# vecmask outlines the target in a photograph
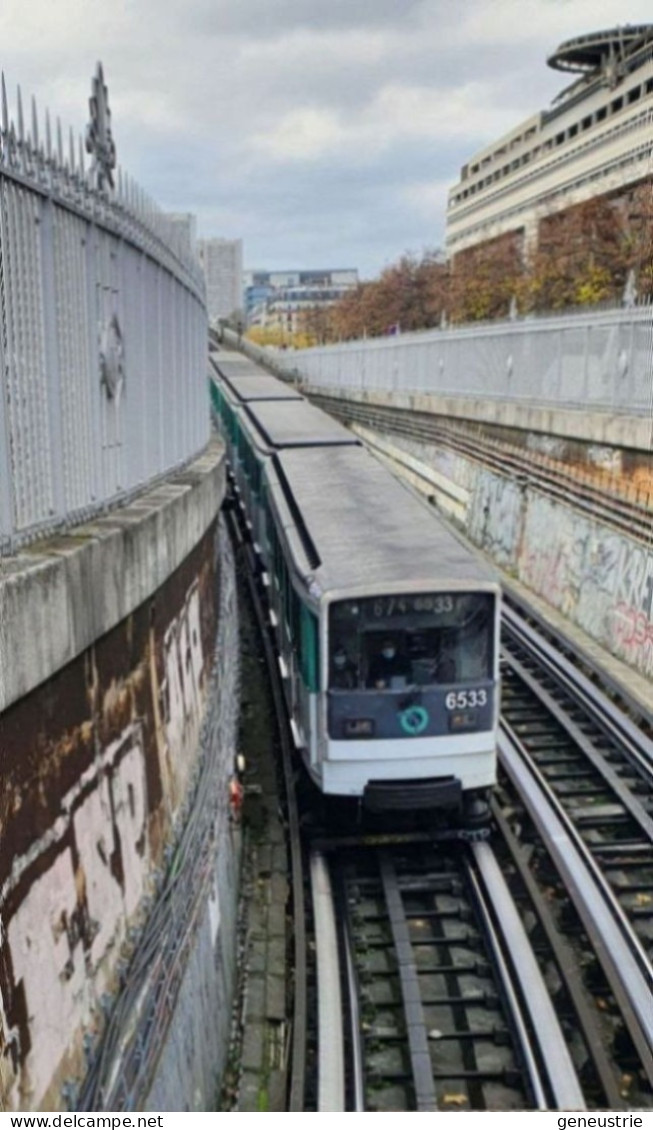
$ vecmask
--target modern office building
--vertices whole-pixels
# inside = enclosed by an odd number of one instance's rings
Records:
[[[210,322],[214,322],[221,318],[228,318],[237,311],[242,310],[243,300],[243,245],[241,239],[210,238],[198,241],[198,255],[205,274],[207,293],[207,305]]]
[[[608,29],[564,42],[547,61],[552,68],[580,75],[560,93],[548,109],[535,113],[497,141],[475,154],[462,168],[460,179],[448,196],[446,244],[448,257],[511,232],[520,235],[526,250],[536,242],[541,219],[595,197],[623,195],[642,182],[653,180],[653,24]]]

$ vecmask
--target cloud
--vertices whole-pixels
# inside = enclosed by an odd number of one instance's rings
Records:
[[[446,139],[459,136],[462,122],[470,139],[501,133],[513,123],[514,115],[510,108],[493,106],[491,87],[482,83],[472,83],[451,91],[443,89],[394,84],[382,87],[368,105],[356,112],[347,114],[318,108],[292,110],[264,132],[251,136],[251,146],[255,151],[276,162],[314,162],[329,157],[367,162],[409,139],[434,146]]]
[[[100,0],[5,0],[0,64],[6,72],[12,105],[16,85],[81,134],[87,122],[91,78],[99,57],[104,63],[119,161],[163,207],[198,213],[202,235],[243,236],[247,264],[355,265],[368,274],[404,251],[442,242],[446,188],[457,180],[461,166],[473,153],[548,103],[565,80],[545,66],[546,57],[564,38],[624,21],[623,0],[362,0],[112,0],[111,6]],[[634,23],[649,20],[650,0],[629,0],[627,18]]]

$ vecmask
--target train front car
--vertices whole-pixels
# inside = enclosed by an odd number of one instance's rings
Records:
[[[488,818],[487,797],[496,780],[496,730],[498,715],[498,661],[500,590],[492,571],[416,497],[363,448],[285,452],[279,458],[319,560],[310,577],[310,592],[319,605],[320,637],[320,690],[314,715],[315,735],[304,755],[311,776],[324,795],[356,798],[361,807],[372,812],[442,812],[452,823],[473,826]]]
[[[345,801],[345,808],[383,814],[383,827],[397,826],[399,813],[455,827],[481,828],[488,815],[487,797],[496,780],[500,591],[493,572],[418,498],[362,447],[358,438],[285,385],[230,354],[211,357],[216,374],[213,390],[215,412],[227,446],[238,499],[262,563],[290,722],[297,749],[315,786],[324,796]]]
[[[325,755],[320,768],[324,792],[360,796],[364,808],[373,811],[447,810],[464,824],[481,823],[488,816],[487,795],[496,780],[495,735],[497,700],[498,593],[493,583],[472,589],[452,577],[427,586],[424,582],[404,583],[398,591],[363,592],[329,600],[324,617],[327,682],[325,693]]]

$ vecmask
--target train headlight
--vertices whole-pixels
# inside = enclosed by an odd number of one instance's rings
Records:
[[[448,723],[450,731],[458,732],[474,730],[478,728],[478,711],[474,710],[466,710],[462,711],[456,711],[449,715]]]
[[[345,737],[353,737],[364,738],[373,737],[375,732],[375,723],[373,719],[344,719],[344,733]]]

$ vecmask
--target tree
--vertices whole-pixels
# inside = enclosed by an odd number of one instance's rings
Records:
[[[438,325],[446,305],[448,268],[438,252],[428,251],[420,258],[407,253],[395,264],[385,268],[378,279],[362,283],[332,307],[332,333],[335,338],[350,339],[365,336],[383,336],[398,327],[401,333]]]
[[[634,274],[636,291],[639,297],[651,299],[653,295],[653,182],[649,181],[635,186],[621,202],[622,218],[624,237],[624,264],[627,271]]]
[[[449,292],[450,317],[453,322],[468,322],[508,317],[514,297],[519,301],[522,297],[524,276],[523,255],[523,235],[521,231],[506,233],[496,238],[457,253],[452,264]]]
[[[537,246],[527,251],[521,228],[457,253],[450,264],[437,251],[426,251],[419,257],[406,252],[398,262],[385,268],[378,279],[361,283],[330,308],[327,317],[306,322],[306,331],[309,338],[318,342],[386,335],[397,327],[403,332],[439,326],[445,314],[448,321],[459,323],[508,317],[515,303],[518,312],[557,310],[574,306],[588,306],[607,300],[619,302],[631,270],[639,298],[653,297],[653,184],[650,180],[616,195],[598,197],[547,215],[540,220]]]
[[[554,310],[576,305],[591,305],[609,299],[619,299],[628,273],[624,253],[624,231],[615,204],[606,197],[599,197],[545,217],[540,222],[538,246],[528,262],[526,285],[526,304],[528,308],[538,310]]]

